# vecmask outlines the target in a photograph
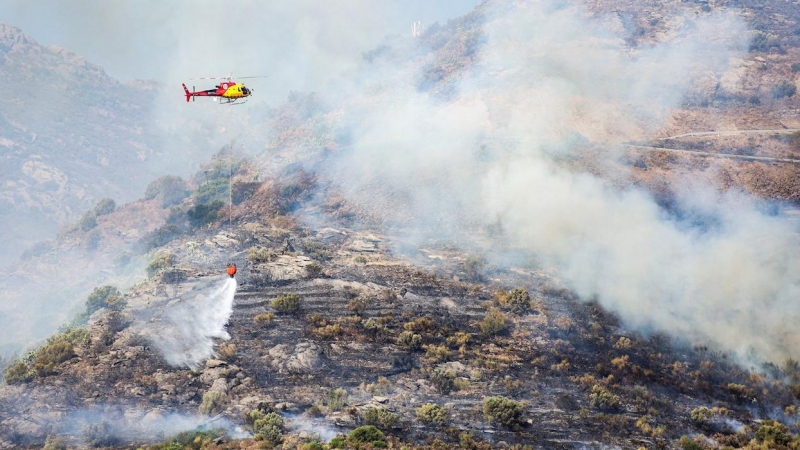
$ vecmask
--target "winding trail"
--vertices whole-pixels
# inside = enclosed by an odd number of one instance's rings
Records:
[[[698,132],[691,132],[656,139],[662,141],[678,139],[685,137],[708,136],[726,136],[748,134],[789,134],[797,132],[800,132],[800,129],[796,128],[788,128],[784,129],[763,129],[741,130],[714,131]]]
[[[635,149],[651,151],[655,150],[701,156],[768,162],[800,164],[800,159],[770,157],[764,156],[758,156],[742,155],[727,153],[719,153],[696,150],[667,148],[628,143],[623,144],[630,148]],[[693,132],[680,134],[656,139],[658,141],[663,141],[674,140],[686,137],[709,136],[725,136],[749,134],[789,134],[800,132],[800,129],[794,128],[789,128],[785,129],[764,129],[742,130],[718,131]]]

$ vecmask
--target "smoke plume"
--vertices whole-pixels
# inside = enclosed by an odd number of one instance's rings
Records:
[[[491,3],[483,8],[482,42],[470,50],[478,55],[457,79],[439,81],[451,90],[419,92],[419,75],[375,69],[361,80],[370,88],[350,103],[361,109],[350,129],[354,140],[322,172],[360,208],[384,219],[389,229],[422,243],[428,237],[474,247],[478,239],[473,232],[489,225],[502,230],[502,243],[527,251],[539,264],[557,268],[564,282],[584,300],[596,299],[637,330],[667,332],[690,339],[716,343],[724,350],[775,360],[798,356],[800,338],[792,331],[800,310],[800,248],[795,230],[783,217],[762,214],[755,200],[737,192],[723,192],[685,180],[687,188],[675,193],[676,207],[664,210],[647,191],[611,182],[628,170],[617,162],[614,151],[622,141],[650,137],[676,106],[706,78],[717,79],[729,69],[729,60],[746,49],[745,26],[735,14],[663,17],[668,26],[660,41],[631,48],[618,18],[594,16],[582,8],[555,1]],[[586,156],[596,160],[604,177],[575,168],[570,162]],[[469,29],[457,30],[467,41]],[[499,256],[486,248],[490,260]]]

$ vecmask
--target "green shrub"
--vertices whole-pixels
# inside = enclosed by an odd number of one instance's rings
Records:
[[[69,329],[58,335],[48,339],[48,343],[52,343],[60,341],[68,342],[75,346],[84,346],[90,342],[90,332],[85,328],[79,327],[75,328]]]
[[[55,367],[75,356],[73,344],[65,340],[57,340],[44,346],[36,353],[33,367],[36,373],[41,376],[49,375],[55,372]]]
[[[83,215],[79,222],[79,226],[82,231],[88,231],[96,227],[97,223],[95,214],[91,211]]]
[[[754,34],[752,39],[750,43],[750,51],[755,51],[768,52],[774,48],[780,48],[780,44],[776,35],[763,32],[757,30]]]
[[[5,371],[2,377],[7,384],[20,384],[29,382],[34,378],[35,374],[24,361],[16,361],[9,366]]]
[[[379,408],[369,407],[364,410],[364,420],[369,425],[374,425],[385,429],[393,427],[398,422],[399,416],[391,412],[386,407]]]
[[[46,439],[45,444],[42,450],[67,450],[67,446],[65,442],[61,438],[56,436],[48,435]]]
[[[145,198],[149,200],[158,198],[162,207],[165,207],[179,203],[189,195],[186,182],[180,177],[171,175],[167,175],[159,178],[149,184],[146,189],[145,194]]]
[[[186,449],[198,450],[207,448],[218,438],[225,436],[225,431],[220,429],[214,430],[199,430],[182,432],[168,439],[164,443],[148,447],[149,450],[188,450]]]
[[[709,408],[705,407],[699,407],[693,409],[690,414],[691,420],[695,423],[701,425],[705,425],[712,418],[713,414]]]
[[[190,225],[194,228],[198,228],[215,221],[219,218],[219,211],[223,208],[224,204],[221,200],[215,200],[207,204],[205,203],[199,203],[190,208],[187,212]]]
[[[499,305],[503,308],[518,314],[528,311],[531,307],[531,301],[529,293],[525,289],[519,288],[515,288],[509,292],[501,290],[494,294]]]
[[[148,264],[146,268],[146,272],[150,278],[154,277],[173,265],[175,261],[175,258],[173,254],[169,252],[161,252],[154,257]]]
[[[494,308],[491,308],[487,313],[483,320],[478,323],[479,327],[483,333],[490,336],[499,334],[506,330],[508,326],[506,315]]]
[[[704,450],[705,447],[699,443],[695,440],[686,436],[682,436],[679,441],[680,448],[683,450]]]
[[[436,368],[428,373],[428,378],[431,383],[441,394],[446,395],[453,391],[457,388],[455,381],[456,375],[453,371],[442,368]]]
[[[755,395],[754,390],[744,385],[732,383],[728,383],[727,387],[730,393],[739,400],[748,400],[752,399]]]
[[[332,439],[328,444],[331,449],[341,449],[345,448],[346,442],[346,438],[342,435],[338,435]]]
[[[293,313],[298,311],[300,307],[300,299],[299,295],[295,294],[288,294],[284,295],[280,295],[271,301],[270,305],[274,309],[280,313]]]
[[[249,248],[247,252],[247,256],[248,260],[254,263],[265,263],[270,261],[274,258],[275,254],[272,250],[264,248],[254,246]]]
[[[782,448],[793,441],[793,438],[787,426],[774,420],[764,420],[755,434],[755,438],[758,443],[768,444],[770,448]]]
[[[202,401],[199,407],[199,411],[204,414],[212,414],[221,411],[227,399],[224,394],[218,391],[207,391],[203,396]]]
[[[397,345],[410,350],[417,350],[421,348],[422,342],[422,336],[411,331],[402,331],[396,341]]]
[[[786,80],[783,80],[772,88],[772,94],[775,99],[787,98],[791,97],[795,95],[797,89],[794,83],[792,83]]]
[[[792,72],[800,72],[800,63],[792,63],[790,67]]]
[[[386,448],[386,442],[385,435],[378,429],[375,426],[369,425],[356,428],[349,433],[347,437],[347,442],[351,444],[368,443],[375,447]]]
[[[434,403],[427,403],[416,409],[416,416],[419,421],[427,424],[431,424],[439,426],[443,425],[447,420],[449,416],[449,410]]]
[[[617,409],[620,405],[620,397],[611,393],[608,389],[596,384],[592,386],[592,388],[589,397],[590,403],[592,406],[602,410],[610,410]]]
[[[430,344],[423,347],[426,351],[425,358],[428,360],[426,361],[435,363],[440,362],[444,362],[450,359],[451,355],[450,352],[445,345],[436,345]]]
[[[104,198],[98,202],[98,204],[94,207],[93,212],[97,217],[109,214],[115,211],[116,205],[113,199],[109,198]]]
[[[516,428],[519,424],[519,420],[523,411],[522,404],[516,401],[500,396],[493,396],[485,399],[483,405],[483,413],[485,418],[491,423],[502,425],[509,428]]]
[[[310,279],[318,278],[322,275],[323,269],[319,263],[314,262],[305,266],[306,273],[306,277]]]
[[[277,445],[281,443],[285,425],[283,417],[274,412],[267,413],[257,410],[252,412],[250,416],[253,420],[252,425],[256,440],[263,441],[273,445]]]
[[[271,324],[273,322],[274,318],[274,314],[272,313],[262,313],[257,315],[253,319],[255,323],[256,323],[263,326],[267,326]]]
[[[315,441],[304,444],[302,447],[302,450],[325,450],[325,446],[324,446],[320,443],[316,441]]]
[[[91,230],[85,235],[83,243],[84,248],[88,251],[92,251],[97,249],[102,238],[101,234],[99,230],[95,228]]]
[[[348,401],[348,396],[347,391],[341,388],[337,388],[329,391],[327,395],[327,406],[329,411],[338,411],[344,408]]]
[[[150,232],[140,239],[139,244],[142,251],[148,251],[165,245],[173,240],[183,234],[183,230],[178,226],[173,224],[169,224],[158,228]]]
[[[85,309],[87,317],[102,308],[106,308],[113,304],[116,305],[120,303],[122,298],[120,292],[116,287],[109,285],[103,285],[105,286],[96,287],[88,297],[85,303]]]
[[[195,193],[195,203],[202,204],[219,202],[221,203],[227,200],[229,195],[229,181],[227,177],[207,180],[200,185]]]

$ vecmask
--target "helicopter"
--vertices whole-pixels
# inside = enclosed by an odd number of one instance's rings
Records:
[[[216,102],[216,97],[220,97],[220,104],[232,104],[239,100],[244,99],[252,95],[253,90],[248,88],[243,84],[232,80],[232,76],[224,77],[209,77],[197,78],[200,80],[225,80],[216,85],[214,89],[195,91],[194,85],[191,92],[188,88],[185,83],[182,83],[187,102],[194,101],[195,97],[213,97]],[[241,79],[250,78],[261,78],[264,76],[253,76],[249,77],[237,77]],[[246,102],[246,100],[239,103],[240,104]]]

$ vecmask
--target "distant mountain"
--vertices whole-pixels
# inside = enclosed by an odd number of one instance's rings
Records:
[[[6,264],[35,242],[52,237],[59,227],[75,219],[103,198],[111,197],[117,201],[128,201],[140,196],[149,180],[170,169],[153,157],[170,151],[159,137],[162,133],[154,118],[155,100],[160,88],[157,84],[139,81],[124,84],[108,76],[103,69],[64,49],[53,46],[43,46],[17,28],[0,24],[0,79],[4,80],[4,93],[0,99],[0,221],[5,237],[0,244],[0,265]]]

